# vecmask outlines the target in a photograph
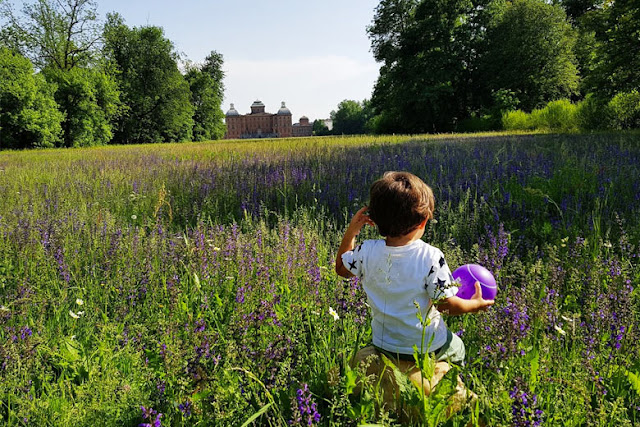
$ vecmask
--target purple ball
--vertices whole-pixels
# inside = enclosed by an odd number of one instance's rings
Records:
[[[497,292],[497,287],[495,279],[491,273],[485,268],[476,264],[468,264],[461,266],[452,273],[453,276],[460,284],[457,296],[464,299],[470,299],[476,291],[474,285],[476,281],[480,282],[483,299],[490,300],[494,300]]]

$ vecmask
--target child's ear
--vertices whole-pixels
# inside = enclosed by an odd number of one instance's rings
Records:
[[[428,220],[428,218],[426,218],[420,223],[418,228],[425,228],[426,226],[426,224]]]

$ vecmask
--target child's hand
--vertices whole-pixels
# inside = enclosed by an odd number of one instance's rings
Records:
[[[494,300],[486,300],[482,298],[482,291],[480,283],[477,280],[474,285],[475,287],[475,292],[470,299],[470,301],[476,302],[477,308],[472,311],[474,312],[483,311],[487,311],[490,306],[494,304]]]
[[[370,226],[375,226],[375,223],[371,219],[367,213],[368,209],[368,206],[365,206],[358,211],[353,217],[351,221],[349,226],[349,230],[353,235],[357,235],[365,224],[372,225]]]

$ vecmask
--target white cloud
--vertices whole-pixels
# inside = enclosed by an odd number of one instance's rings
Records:
[[[266,111],[276,113],[281,101],[285,101],[292,112],[295,123],[302,114],[308,116],[311,120],[328,117],[331,110],[336,109],[338,103],[345,99],[352,99],[360,101],[371,96],[373,85],[378,75],[379,66],[372,60],[368,62],[360,62],[345,56],[311,56],[298,58],[265,60],[229,59],[225,61],[225,112],[230,103],[234,103],[237,110],[242,114],[249,112],[251,103],[259,98],[266,106]]]

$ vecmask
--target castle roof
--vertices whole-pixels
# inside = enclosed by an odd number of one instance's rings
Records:
[[[281,103],[281,107],[278,111],[277,114],[280,115],[291,115],[291,111],[287,108],[284,101]]]
[[[238,116],[240,115],[238,111],[234,108],[234,104],[232,102],[230,105],[230,109],[227,111],[226,116]]]

